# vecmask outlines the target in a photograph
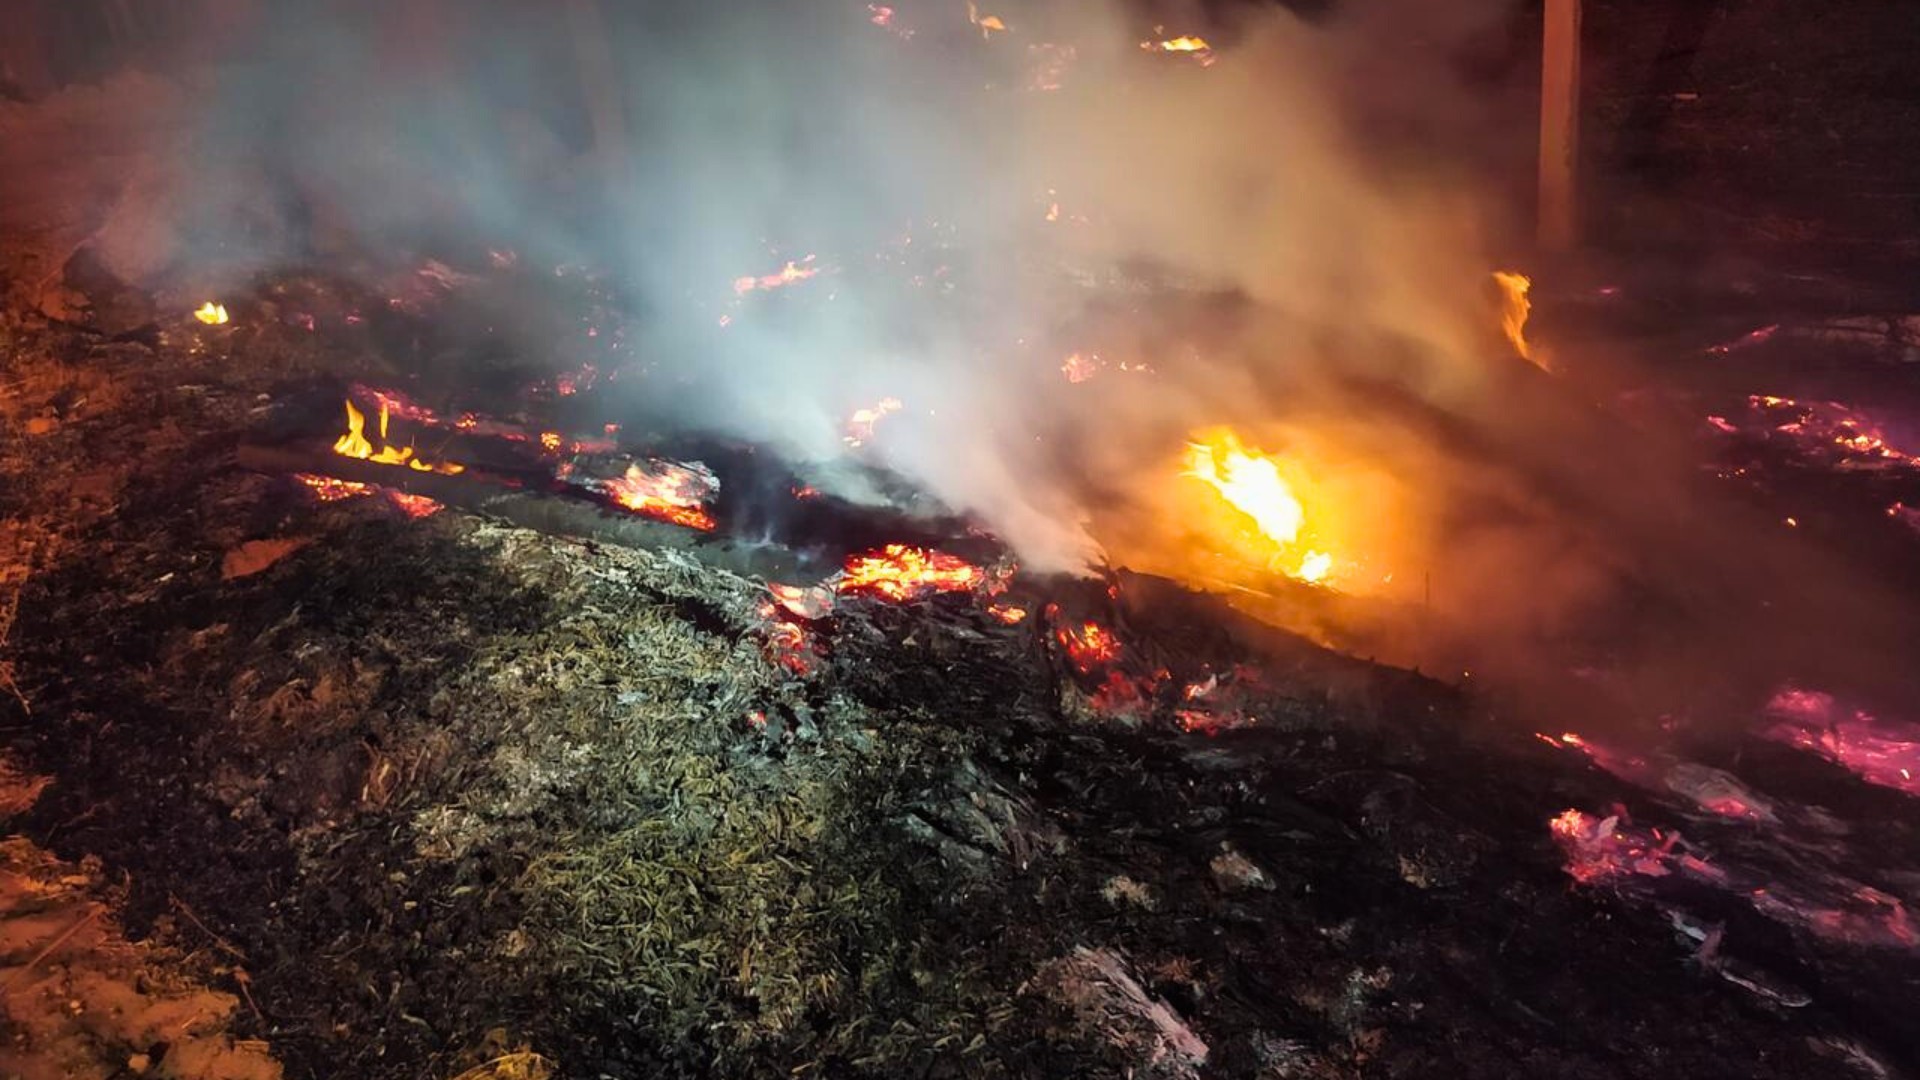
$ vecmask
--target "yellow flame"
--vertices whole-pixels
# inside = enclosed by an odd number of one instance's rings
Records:
[[[463,466],[450,462],[432,464],[415,457],[413,447],[397,447],[386,444],[389,421],[389,409],[385,401],[381,403],[378,420],[378,429],[382,445],[377,451],[365,435],[365,415],[348,399],[345,403],[347,430],[333,445],[334,452],[343,456],[379,464],[404,465],[415,471],[456,475],[465,470]]]
[[[1231,505],[1251,519],[1263,534],[1277,544],[1287,545],[1296,539],[1304,522],[1303,508],[1273,461],[1254,451],[1249,451],[1232,431],[1220,432],[1210,443],[1190,443],[1185,460],[1184,475],[1198,479],[1215,488]]]
[[[1503,332],[1521,358],[1538,363],[1525,336],[1525,328],[1530,316],[1531,304],[1529,296],[1532,281],[1528,276],[1515,272],[1495,271],[1493,277],[1501,288],[1503,299],[1501,320]]]
[[[1297,572],[1292,576],[1310,583],[1318,583],[1324,581],[1329,575],[1332,569],[1332,556],[1326,552],[1310,551],[1304,556]]]
[[[222,305],[209,301],[194,312],[194,317],[203,323],[209,325],[223,325],[229,323],[229,315],[227,309]]]

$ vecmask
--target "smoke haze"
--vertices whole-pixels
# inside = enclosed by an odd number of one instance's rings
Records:
[[[453,235],[517,250],[533,266],[575,261],[617,267],[637,313],[628,341],[650,370],[632,404],[815,462],[842,457],[847,416],[888,396],[903,403],[876,440],[887,465],[1005,538],[1032,569],[1080,571],[1106,558],[1195,580],[1235,579],[1216,554],[1232,527],[1176,473],[1181,446],[1198,430],[1226,425],[1291,461],[1311,521],[1360,589],[1439,609],[1497,646],[1550,636],[1612,599],[1622,581],[1654,582],[1717,612],[1736,589],[1714,564],[1754,523],[1706,520],[1677,467],[1685,452],[1651,443],[1624,455],[1585,403],[1519,365],[1501,341],[1488,288],[1490,238],[1508,222],[1478,164],[1512,126],[1458,80],[1451,60],[1509,22],[1512,4],[1376,0],[1306,20],[1280,8],[1249,9],[1224,20],[1110,4],[967,4],[603,3],[597,26],[540,3],[462,4],[450,38],[382,5],[278,5],[216,87],[194,150],[201,243],[256,264],[305,258],[305,237],[377,252]],[[1215,59],[1142,51],[1142,41],[1204,32]],[[620,131],[594,139],[610,101],[592,99],[598,58],[610,61]],[[818,274],[779,288],[735,292],[736,279],[774,274],[790,261]],[[1847,589],[1846,574],[1777,553],[1768,559]],[[1073,352],[1098,359],[1094,378],[1068,381],[1061,364]],[[289,196],[278,206],[257,206],[261,178]]]

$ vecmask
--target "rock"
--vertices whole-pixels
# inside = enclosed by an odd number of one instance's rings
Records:
[[[1227,891],[1253,889],[1270,891],[1276,887],[1276,883],[1265,871],[1223,841],[1221,848],[1221,853],[1213,858],[1209,865],[1216,882]]]

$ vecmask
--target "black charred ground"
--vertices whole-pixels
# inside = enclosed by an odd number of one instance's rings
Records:
[[[1844,1074],[1868,1053],[1912,1057],[1898,1019],[1899,979],[1876,967],[1796,967],[1792,942],[1766,960],[1821,992],[1807,1005],[1730,981],[1662,918],[1568,883],[1545,823],[1567,805],[1604,806],[1618,789],[1437,682],[1330,654],[1163,582],[1123,575],[1107,583],[1015,579],[1029,618],[1010,627],[955,595],[899,603],[850,597],[804,628],[816,656],[800,673],[769,651],[765,587],[719,545],[489,515],[485,500],[414,521],[377,498],[321,502],[288,478],[244,467],[246,449],[288,439],[285,404],[394,371],[297,320],[258,316],[308,284],[282,281],[225,329],[174,319],[132,338],[8,317],[3,492],[10,560],[29,569],[9,628],[2,742],[55,783],[16,829],[65,857],[97,856],[126,887],[129,927],[193,951],[216,980],[245,978],[259,1013],[242,1018],[298,1076],[451,1076],[512,1046],[530,1046],[574,1076],[1799,1076]],[[1056,629],[1095,620],[1122,640],[1125,700],[1064,652]],[[1182,715],[1182,688],[1211,678],[1235,697],[1209,720]]]

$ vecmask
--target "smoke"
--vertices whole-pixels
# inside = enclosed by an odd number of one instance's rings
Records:
[[[1700,612],[1737,609],[1735,580],[1714,563],[1753,523],[1713,520],[1677,467],[1686,452],[1648,440],[1622,451],[1623,431],[1512,357],[1500,338],[1489,288],[1490,248],[1511,217],[1482,166],[1526,123],[1460,80],[1455,60],[1503,31],[1513,4],[1376,0],[1339,5],[1311,20],[1268,6],[1205,22],[1198,11],[1146,13],[1122,3],[911,3],[544,4],[489,0],[433,26],[408,23],[409,4],[277,4],[214,88],[192,151],[204,242],[257,264],[311,258],[314,249],[403,252],[446,241],[515,248],[531,266],[578,262],[617,268],[636,316],[627,341],[650,374],[633,384],[633,409],[770,446],[836,477],[848,415],[889,396],[903,402],[866,449],[945,504],[980,519],[1035,569],[1079,571],[1106,559],[1194,580],[1243,584],[1262,571],[1222,569],[1233,526],[1176,467],[1185,440],[1225,424],[1290,461],[1316,535],[1340,560],[1343,585],[1466,627],[1492,652],[1555,636],[1650,583]],[[1208,37],[1213,63],[1141,44],[1189,32]],[[791,261],[815,274],[776,288],[735,292],[736,279],[774,274]],[[1846,576],[1771,555],[1749,565],[1833,582]],[[1403,634],[1380,637],[1381,654],[1407,661],[1431,650]],[[277,215],[257,209],[261,182],[288,194]],[[1081,354],[1094,377],[1072,382],[1060,370],[1068,354]]]

